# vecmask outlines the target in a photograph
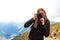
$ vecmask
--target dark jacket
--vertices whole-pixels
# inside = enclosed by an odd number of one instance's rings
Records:
[[[31,28],[31,30],[29,34],[29,39],[32,40],[44,40],[43,37],[43,36],[48,37],[50,32],[50,23],[47,19],[45,22],[45,25],[42,25],[40,22],[37,27],[38,28],[34,28],[33,26],[35,21],[34,22],[33,18],[32,18],[24,24],[24,27],[28,27],[29,26],[33,23],[33,24]]]

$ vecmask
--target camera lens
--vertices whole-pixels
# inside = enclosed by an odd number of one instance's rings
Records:
[[[37,16],[39,19],[43,17],[42,14],[43,13],[38,13]]]

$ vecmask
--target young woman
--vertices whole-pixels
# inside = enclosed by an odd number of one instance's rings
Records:
[[[49,36],[50,30],[50,22],[48,18],[47,17],[45,10],[42,8],[40,8],[38,9],[36,14],[34,14],[34,17],[27,21],[24,25],[24,27],[28,27],[29,26],[33,23],[32,28],[31,26],[31,30],[29,34],[29,40],[44,40],[44,36],[47,37]],[[38,18],[38,14],[39,16],[41,13],[42,17]]]

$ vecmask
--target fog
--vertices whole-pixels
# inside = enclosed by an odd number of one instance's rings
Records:
[[[36,13],[37,9],[42,7],[43,8],[44,8],[46,12],[49,19],[54,21],[54,20],[53,18],[58,17],[60,17],[60,0],[0,0],[0,21],[3,22],[12,22],[10,21],[18,22],[22,22],[26,20],[28,20],[35,15],[33,14]],[[55,20],[55,21],[59,21],[57,20]],[[59,18],[58,19],[60,20]]]

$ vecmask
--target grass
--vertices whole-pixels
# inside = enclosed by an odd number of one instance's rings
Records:
[[[60,30],[58,30],[60,27],[60,22],[58,22],[56,23],[52,25],[51,25],[50,29],[50,33],[49,37],[51,37],[52,39],[53,35],[56,36],[59,34],[60,34],[60,32],[57,31],[60,31]],[[27,31],[18,36],[17,36],[11,40],[28,40],[28,37],[30,30],[27,30]]]
[[[60,29],[60,22],[56,23],[52,25],[51,24],[50,31],[50,37],[53,37],[51,36],[56,35],[57,36],[60,32],[59,33]]]

